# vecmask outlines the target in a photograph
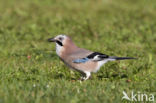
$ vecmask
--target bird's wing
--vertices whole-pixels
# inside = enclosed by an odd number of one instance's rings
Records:
[[[92,61],[100,61],[106,59],[110,58],[109,57],[108,55],[97,52],[93,52],[88,55],[82,58],[75,59],[74,58],[73,63],[84,63],[91,60]]]

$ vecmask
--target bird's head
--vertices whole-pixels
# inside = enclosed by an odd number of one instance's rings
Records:
[[[70,37],[66,35],[62,34],[59,35],[53,38],[49,38],[48,41],[51,42],[55,42],[56,46],[56,51],[59,56],[61,51],[62,52],[64,50],[68,50],[73,47],[75,47],[75,46]]]
[[[61,35],[63,34],[59,35],[53,38],[49,38],[48,41],[51,42],[55,42],[57,46],[61,46],[60,47],[64,46],[65,42],[68,37],[65,35]]]

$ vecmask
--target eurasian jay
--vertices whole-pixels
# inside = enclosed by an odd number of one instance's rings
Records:
[[[61,34],[53,38],[48,39],[49,42],[55,42],[56,46],[56,52],[60,59],[70,68],[79,72],[83,74],[85,74],[86,75],[82,77],[83,80],[87,80],[91,75],[92,72],[97,72],[103,64],[107,63],[109,61],[121,60],[130,59],[134,59],[136,58],[128,57],[123,57],[109,56],[105,54],[97,52],[95,52],[81,48],[80,48],[75,45],[70,37],[66,35]]]

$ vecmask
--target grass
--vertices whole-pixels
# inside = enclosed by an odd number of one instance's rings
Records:
[[[149,94],[151,93],[156,94],[156,25],[156,12],[156,0],[86,0],[43,0],[45,1],[37,0],[0,0],[0,76],[0,103],[122,103],[130,103],[126,100],[121,100],[123,95],[121,91],[125,91],[129,94],[133,91],[137,93],[138,91]],[[71,71],[60,61],[55,52],[55,45],[47,42],[47,39],[62,33],[71,36],[76,44],[80,47],[95,51],[101,52],[109,55],[137,57],[137,60],[133,60],[117,62],[110,62],[103,66],[98,73],[92,75],[92,79],[82,82],[77,79],[81,76],[78,72]]]

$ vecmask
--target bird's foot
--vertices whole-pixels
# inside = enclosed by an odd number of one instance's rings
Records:
[[[83,76],[78,79],[82,81],[85,80],[86,77]]]
[[[83,72],[87,75],[84,77],[84,76],[79,79],[83,81],[84,81],[88,79],[89,79],[89,78],[91,74],[90,72]]]

